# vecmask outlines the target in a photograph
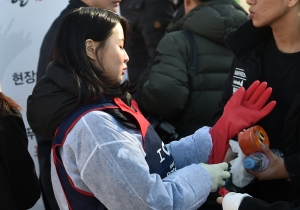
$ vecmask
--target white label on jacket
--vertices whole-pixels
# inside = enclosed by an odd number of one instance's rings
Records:
[[[244,81],[246,81],[247,80],[246,75],[243,69],[239,68],[235,68],[235,71],[233,77],[233,81],[232,85],[233,89],[232,93],[235,93],[237,89],[238,89],[243,86]]]
[[[162,149],[161,148],[157,150],[158,155],[159,153],[160,159],[160,163],[164,161],[166,159],[164,158],[163,158],[161,154],[161,150],[165,151],[163,152],[168,155],[169,156],[170,156],[170,152],[169,151],[165,149],[165,146],[163,142],[162,143]]]

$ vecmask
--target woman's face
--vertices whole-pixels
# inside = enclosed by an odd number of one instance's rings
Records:
[[[127,69],[127,64],[126,64],[129,60],[129,58],[124,48],[124,34],[123,29],[120,23],[118,23],[115,27],[112,32],[113,32],[111,36],[108,38],[104,51],[99,50],[98,55],[98,56],[102,56],[102,59],[103,65],[105,69],[113,80],[119,83],[122,81],[122,77]]]

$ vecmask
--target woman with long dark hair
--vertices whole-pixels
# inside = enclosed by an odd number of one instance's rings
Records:
[[[40,191],[38,179],[35,170],[34,163],[27,149],[28,141],[24,124],[20,112],[21,107],[13,100],[5,95],[0,91],[0,209],[6,210],[29,209],[36,203],[40,196]]]
[[[53,62],[48,65],[46,76],[39,81],[28,100],[27,117],[32,129],[39,135],[53,137],[52,160],[52,169],[51,176],[55,196],[61,209],[186,209],[197,209],[206,199],[210,191],[215,191],[224,184],[224,179],[229,177],[227,170],[227,163],[214,162],[219,164],[207,165],[213,146],[210,131],[214,130],[207,127],[201,128],[192,135],[170,144],[164,145],[149,123],[140,112],[135,101],[131,99],[130,93],[132,89],[128,81],[121,83],[129,58],[124,48],[128,26],[126,19],[112,12],[98,8],[88,7],[75,10],[68,14],[62,21],[58,32],[54,51]],[[269,97],[271,90],[266,88],[266,84],[256,83],[250,90],[240,89],[234,96],[228,106],[226,117],[222,122],[228,124],[221,126],[233,134],[254,123],[272,110],[274,102],[264,107],[265,102]],[[247,110],[249,117],[237,123],[229,119],[234,119]],[[258,101],[260,106],[251,106]],[[256,98],[248,101],[252,94]],[[213,160],[219,155],[215,152]],[[235,110],[231,115],[230,110]]]

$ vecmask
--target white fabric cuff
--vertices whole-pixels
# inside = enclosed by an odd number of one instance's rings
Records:
[[[248,196],[251,197],[253,197],[248,194],[244,194],[231,192],[224,197],[222,204],[223,210],[238,210],[241,203],[244,198]]]

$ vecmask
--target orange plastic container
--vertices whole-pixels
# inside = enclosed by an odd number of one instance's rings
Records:
[[[264,143],[268,148],[270,144],[268,136],[264,129],[260,126],[259,125],[255,125],[244,131],[239,133],[238,136],[238,140],[240,147],[244,154],[248,156],[249,155],[256,152],[262,152],[261,145],[261,143]]]

